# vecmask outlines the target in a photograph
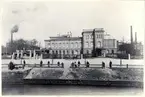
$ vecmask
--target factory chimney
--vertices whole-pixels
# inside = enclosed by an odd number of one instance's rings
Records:
[[[131,41],[131,45],[133,43],[133,39],[132,30],[132,26],[130,26],[130,32],[131,30],[130,34],[131,36],[130,37]]]

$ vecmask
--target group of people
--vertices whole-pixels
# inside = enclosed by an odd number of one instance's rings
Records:
[[[112,61],[110,61],[109,64],[109,68],[112,68]],[[105,62],[102,62],[102,68],[105,68]]]
[[[57,65],[58,67],[62,66],[60,67],[64,68],[64,63],[62,62],[61,64],[58,60]],[[42,67],[43,63],[42,59],[40,62],[40,67]],[[50,61],[47,62],[48,67],[50,67]]]
[[[75,68],[80,67],[81,63],[79,60],[76,64],[76,62],[72,62],[71,64],[71,68]],[[90,64],[87,60],[85,64],[87,68],[88,67],[89,67]]]
[[[75,68],[80,67],[81,63],[79,60],[76,64],[76,62],[72,62],[71,64],[71,68]],[[12,63],[14,62],[10,62],[8,66],[10,68],[8,69],[12,69],[11,70],[15,68],[14,64]],[[64,64],[62,61],[61,64],[58,60],[57,65],[58,67],[62,66],[60,67],[64,68]],[[26,61],[24,59],[23,61],[22,68],[24,69],[26,65]],[[85,63],[86,68],[90,67],[90,64],[87,60]],[[102,61],[102,68],[103,68],[107,67],[105,66],[105,62]],[[40,67],[44,66],[43,65],[43,61],[41,59],[40,63]],[[109,68],[112,68],[112,61],[110,61],[109,64]],[[47,62],[48,67],[50,67],[50,61]]]
[[[58,60],[57,64],[60,68],[60,65],[63,69],[64,67],[64,63],[62,61],[61,65],[59,61]]]
[[[79,60],[78,63],[74,62],[71,63],[71,67],[74,68],[80,67],[80,63],[81,64]]]
[[[23,68],[23,70],[26,64],[25,60],[23,60],[23,62],[22,66],[21,66],[14,64],[11,60],[10,63],[8,65],[8,69],[13,70],[14,69]]]

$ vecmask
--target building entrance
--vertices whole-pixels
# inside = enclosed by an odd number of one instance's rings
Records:
[[[101,56],[101,53],[102,49],[96,48],[96,56]]]

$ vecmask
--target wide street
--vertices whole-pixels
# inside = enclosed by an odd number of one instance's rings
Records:
[[[130,67],[132,67],[136,68],[141,66],[136,66],[138,65],[142,65],[143,67],[144,63],[144,60],[142,59],[133,59],[127,60],[129,59],[125,59],[119,60],[121,59],[106,58],[94,58],[90,59],[55,59],[51,60],[53,59],[25,59],[27,65],[28,64],[32,65],[35,64],[40,64],[40,61],[42,60],[43,62],[43,64],[47,64],[47,63],[49,60],[51,64],[53,60],[53,65],[54,64],[57,64],[57,62],[64,63],[64,70],[67,71],[70,66],[72,62],[76,62],[76,64],[79,60],[81,63],[82,64],[86,63],[84,62],[87,61],[91,64],[95,64],[98,65],[103,63],[101,62],[105,62],[106,67],[109,67],[109,62],[112,61],[112,64],[116,64],[120,65],[120,61],[122,61],[122,64],[129,64]],[[16,60],[12,59],[14,60],[8,59],[4,59],[3,61],[2,59],[2,64],[3,70],[6,70],[7,66],[7,63],[8,65],[10,61],[13,61],[15,65],[16,64],[21,64],[22,62],[22,60],[18,59]],[[134,67],[135,66],[130,66],[133,65],[137,65]]]

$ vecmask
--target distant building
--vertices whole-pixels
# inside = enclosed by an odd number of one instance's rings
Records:
[[[50,50],[48,52],[48,54],[57,56],[59,58],[71,57],[75,57],[80,56],[81,52],[81,37],[72,37],[68,35],[61,35],[63,36],[52,37],[51,36],[49,40],[45,40],[45,45],[46,49]]]
[[[96,28],[94,29],[84,29],[82,33],[82,38],[83,42],[82,40],[83,46],[82,44],[83,48],[82,46],[83,50],[83,54],[89,55],[93,55],[94,53],[94,56],[102,56],[106,54],[113,54],[117,53],[117,43],[116,39],[110,38],[109,38],[103,33],[105,32],[103,28]]]
[[[82,33],[82,37],[72,37],[68,35],[57,36],[55,37],[50,37],[50,39],[48,40],[44,40],[45,42],[45,46],[47,50],[48,54],[56,56],[59,58],[70,57],[74,57],[79,56],[80,58],[81,53],[86,56],[90,57],[95,56],[103,56],[107,54],[113,54],[117,53],[117,43],[116,39],[111,38],[107,38],[107,36],[103,33],[105,32],[103,28],[97,28],[93,29],[84,29]]]
[[[131,58],[143,58],[143,44],[142,43],[137,41],[137,32],[135,32],[135,39],[133,39],[133,28],[134,27],[130,26],[130,42],[128,43],[123,42],[125,41],[121,42],[118,42],[118,54],[122,54],[122,56],[128,56],[129,53],[131,56]],[[122,58],[121,56],[120,58]]]

